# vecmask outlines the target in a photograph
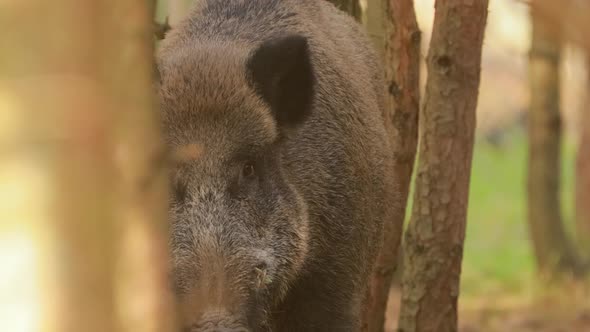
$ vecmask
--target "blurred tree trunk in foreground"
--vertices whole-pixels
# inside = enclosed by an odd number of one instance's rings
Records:
[[[115,160],[118,173],[117,181],[120,187],[119,217],[123,222],[119,229],[122,238],[121,259],[117,276],[120,282],[117,294],[123,300],[129,301],[120,306],[125,309],[121,320],[125,331],[171,331],[173,327],[173,300],[170,291],[168,277],[168,223],[167,219],[168,195],[167,190],[168,186],[167,175],[161,161],[164,157],[164,146],[161,138],[159,115],[152,85],[154,62],[154,42],[151,27],[154,11],[144,0],[110,0],[105,21],[107,29],[106,52],[105,82],[116,116],[116,141]]]
[[[335,6],[353,16],[357,21],[361,21],[362,13],[362,11],[359,0],[327,0],[329,1],[335,5]]]
[[[585,252],[590,252],[590,51],[589,49],[586,63],[588,72],[586,94],[586,108],[582,110],[580,125],[581,129],[581,135],[577,152],[576,171],[576,195],[575,199],[577,230],[580,244]]]
[[[386,10],[383,14],[386,35],[384,55],[384,60],[387,95],[386,104],[389,131],[391,135],[391,142],[394,153],[395,183],[397,191],[397,196],[391,198],[392,202],[400,200],[396,207],[395,220],[386,220],[383,237],[384,242],[378,257],[372,279],[367,310],[366,327],[368,331],[375,332],[383,331],[385,322],[385,315],[392,277],[395,268],[398,263],[398,251],[404,224],[408,196],[417,147],[418,133],[419,93],[420,33],[416,19],[413,0],[377,0],[371,4],[384,1]]]
[[[173,331],[172,298],[168,292],[166,248],[166,181],[163,172],[155,173],[153,161],[162,153],[157,127],[158,123],[151,90],[152,56],[152,11],[144,0],[113,0],[109,1],[73,0],[50,1],[32,0],[0,3],[0,20],[12,28],[0,30],[0,181],[0,218],[3,222],[0,231],[3,253],[0,257],[0,268],[12,274],[13,285],[0,285],[0,310],[11,310],[10,321],[2,323],[5,330],[50,331],[60,332],[149,331]],[[13,255],[23,257],[12,270],[10,262]]]
[[[408,332],[421,331],[438,332],[457,331],[457,306],[465,230],[475,126],[475,113],[477,104],[483,40],[487,17],[487,0],[474,1],[468,0],[436,0],[432,39],[427,60],[428,76],[425,94],[425,100],[420,117],[420,143],[413,211],[404,244],[404,261],[402,299],[399,327],[400,331]]]
[[[550,278],[563,272],[578,274],[581,268],[573,248],[569,242],[562,223],[561,208],[559,196],[560,192],[561,133],[562,127],[559,106],[560,101],[559,90],[559,68],[561,52],[561,30],[555,25],[547,24],[540,15],[536,15],[536,7],[532,4],[532,41],[529,62],[529,77],[531,93],[529,132],[528,191],[528,216],[530,233],[533,245],[533,249],[538,268],[542,275]]]

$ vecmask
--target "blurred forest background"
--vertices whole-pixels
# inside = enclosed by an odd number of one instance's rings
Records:
[[[587,279],[563,274],[558,282],[549,282],[540,274],[530,233],[528,202],[529,135],[527,129],[532,98],[530,68],[532,22],[529,4],[521,0],[490,0],[483,50],[482,73],[477,112],[477,127],[470,185],[468,215],[461,276],[459,310],[461,332],[527,332],[590,331],[590,287]],[[127,269],[133,311],[123,313],[133,331],[161,331],[173,324],[167,321],[166,302],[160,288],[163,279],[159,269],[150,259],[155,255],[162,258],[163,239],[159,236],[157,227],[142,225],[141,221],[163,217],[163,205],[155,208],[155,217],[142,207],[163,199],[157,195],[134,200],[134,193],[125,191],[124,185],[101,182],[101,176],[112,181],[112,169],[102,170],[92,155],[85,160],[80,169],[60,168],[51,161],[44,163],[29,160],[0,164],[0,215],[9,221],[0,225],[0,324],[7,322],[12,331],[42,331],[36,328],[42,308],[53,308],[53,300],[40,304],[38,300],[39,287],[54,283],[61,286],[51,291],[68,289],[68,280],[37,280],[44,272],[62,269],[55,257],[43,257],[44,251],[56,250],[54,229],[30,230],[43,224],[46,206],[29,208],[28,201],[50,203],[44,195],[50,194],[55,179],[47,175],[56,169],[67,186],[71,177],[93,176],[92,182],[104,192],[65,191],[64,198],[87,202],[69,215],[60,227],[71,226],[72,246],[63,252],[74,255],[75,268],[66,272],[86,276],[86,261],[102,262],[92,268],[100,275],[90,282],[113,281],[108,273],[115,269],[104,252],[114,256],[110,235],[101,232],[94,243],[76,242],[74,232],[79,231],[94,235],[95,229],[78,225],[76,217],[86,216],[87,210],[98,211],[92,221],[112,220],[105,228],[112,232],[118,221],[131,219],[130,228],[137,227],[139,236],[127,238],[131,249],[123,250],[131,267],[153,272],[141,276],[132,268]],[[585,236],[580,225],[580,207],[590,209],[590,201],[576,201],[576,189],[590,191],[590,183],[582,184],[576,174],[586,169],[581,160],[590,156],[588,144],[579,145],[583,130],[590,131],[590,79],[588,34],[590,29],[581,30],[581,43],[565,42],[560,46],[559,79],[561,97],[558,103],[564,127],[561,153],[558,157],[560,185],[556,186],[557,214],[561,213],[566,238],[581,261],[590,261],[590,231]],[[127,37],[144,28],[132,7],[115,7],[124,1],[111,0],[112,7],[101,24],[106,32],[98,38],[101,42],[94,45],[81,37],[79,46],[88,57],[110,49],[109,60],[93,58],[91,62],[111,69],[106,72],[116,78],[126,75],[135,56],[152,52],[146,49],[125,48],[125,36],[114,40],[122,44],[112,46],[114,33],[108,28],[131,17],[136,20]],[[27,126],[17,115],[2,110],[18,110],[10,97],[13,90],[26,91],[20,97],[29,110],[44,107],[46,95],[27,89],[26,81],[17,89],[4,86],[0,76],[0,143],[28,132],[53,120],[35,115],[34,126]],[[421,86],[423,90],[427,72],[425,62],[433,24],[435,0],[413,0],[421,33]],[[172,26],[188,12],[192,0],[158,0],[156,11],[156,22],[168,21]],[[387,332],[395,331],[400,302],[401,272],[397,270],[387,312]],[[139,112],[117,124],[117,137],[128,145],[151,135],[139,131],[126,135],[122,128],[134,128],[132,124],[142,120]],[[89,314],[73,318],[61,311],[61,315],[73,320],[72,326],[88,326],[88,331],[100,331],[100,317]],[[369,5],[381,0],[361,0],[359,18],[367,28],[375,24]],[[99,288],[91,290],[95,305],[110,309],[113,300]],[[103,207],[87,203],[100,195],[130,199],[119,206],[108,200]],[[138,87],[131,97],[116,95],[124,106],[135,105],[132,100],[147,100]],[[582,23],[590,22],[590,2],[586,0],[570,0],[581,4]],[[82,16],[68,28],[72,31],[83,21],[99,17],[90,10],[81,9]],[[75,107],[83,108],[89,105],[93,95],[74,94]],[[124,169],[123,178],[134,184],[139,181],[132,165]],[[147,159],[148,152],[140,152],[124,162],[140,165]],[[0,32],[4,45],[18,45],[21,41],[12,41],[10,28]],[[103,213],[116,205],[126,213],[119,220]],[[75,134],[84,139],[84,129],[95,130],[91,121],[77,119],[83,126]],[[60,10],[52,9],[49,23],[60,22]],[[4,17],[0,9],[0,22],[19,23],[20,17]],[[54,33],[39,43],[62,42]],[[78,92],[79,82],[63,81],[64,85]],[[90,258],[77,254],[78,245],[94,255]],[[6,6],[26,10],[14,4],[21,0],[8,0]],[[116,80],[101,73],[96,76],[111,83]],[[145,73],[134,76],[147,87]],[[544,1],[560,9],[561,0]],[[39,84],[47,92],[55,91],[55,86]],[[23,45],[20,54],[36,54]],[[151,289],[151,293],[138,295],[137,289]],[[0,64],[14,59],[0,55]],[[74,296],[73,304],[89,302]],[[128,58],[115,54],[119,50],[126,50]],[[35,235],[34,239],[23,236],[27,231]],[[540,212],[544,208],[555,210],[553,206],[538,206]],[[44,246],[35,246],[34,241],[40,239]],[[408,207],[406,215],[409,221],[412,209]],[[73,8],[77,5],[75,0],[67,2]],[[110,185],[120,190],[113,195]],[[23,29],[25,36],[37,36]],[[138,71],[151,65],[146,61]],[[75,17],[69,11],[64,17]],[[88,63],[78,59],[82,67]],[[590,177],[590,165],[585,173]],[[153,122],[145,126],[153,129]]]
[[[590,291],[587,284],[576,282],[562,283],[554,288],[539,280],[527,222],[527,164],[528,152],[527,121],[531,95],[528,72],[528,62],[531,45],[531,17],[528,5],[524,1],[504,0],[490,0],[487,27],[483,46],[482,73],[477,112],[477,126],[471,177],[467,225],[461,279],[460,319],[463,331],[590,331]],[[589,259],[588,239],[576,231],[575,204],[576,176],[576,154],[584,124],[584,113],[589,111],[590,84],[586,51],[573,43],[563,43],[560,68],[561,94],[560,108],[563,124],[560,197],[563,221],[569,239],[573,240],[582,256]],[[419,27],[422,32],[422,49],[425,55],[432,30],[434,11],[434,0],[416,0],[414,3]],[[424,77],[426,72],[424,67],[420,72]]]
[[[530,102],[530,93],[528,77],[528,58],[531,42],[531,32],[529,10],[525,3],[512,0],[491,0],[483,50],[481,83],[477,113],[477,137],[474,156],[470,192],[467,230],[462,277],[462,292],[483,297],[502,293],[526,295],[532,292],[535,269],[533,252],[528,238],[526,208],[526,171],[527,149],[526,118]],[[574,203],[575,181],[575,157],[580,129],[579,116],[588,109],[586,95],[588,91],[587,74],[584,51],[574,45],[565,44],[561,70],[561,108],[564,124],[561,197],[565,224],[572,239],[581,239],[575,233]],[[423,51],[428,45],[434,12],[434,0],[415,0],[418,24],[423,34]]]
[[[538,279],[534,255],[529,235],[527,219],[527,161],[528,155],[527,122],[531,91],[529,87],[528,62],[531,45],[531,17],[528,5],[522,1],[506,0],[490,0],[487,26],[483,49],[481,84],[477,112],[477,126],[470,189],[467,227],[462,268],[460,309],[463,331],[590,331],[590,291],[586,285],[575,282],[561,284],[552,289]],[[561,96],[560,107],[563,124],[560,197],[564,225],[569,239],[573,240],[583,257],[590,258],[587,239],[576,231],[575,204],[576,176],[576,154],[584,124],[583,114],[589,111],[590,84],[585,50],[573,44],[564,43],[560,68],[561,82]],[[415,0],[415,6],[418,23],[422,33],[422,48],[425,55],[432,29],[434,10],[434,0]],[[424,77],[426,72],[424,67],[421,72]]]

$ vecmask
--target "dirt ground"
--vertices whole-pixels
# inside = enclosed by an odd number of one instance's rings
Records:
[[[549,299],[532,304],[516,299],[490,299],[486,301],[471,299],[464,300],[460,305],[459,320],[460,325],[459,332],[590,332],[590,298],[586,298],[583,305],[577,301],[570,301],[577,296],[573,294],[571,298],[565,298],[560,301]],[[388,307],[386,332],[396,332],[400,299],[400,293],[398,289],[392,290]]]

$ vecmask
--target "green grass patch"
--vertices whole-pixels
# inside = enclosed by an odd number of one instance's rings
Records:
[[[527,214],[527,198],[526,193],[528,145],[525,133],[517,132],[511,135],[509,141],[500,148],[492,146],[481,140],[476,141],[473,159],[465,246],[461,287],[462,294],[468,296],[481,296],[500,293],[525,294],[533,291],[535,280],[535,265],[528,231]],[[573,224],[574,161],[574,146],[569,142],[563,145],[562,158],[562,186],[561,190],[562,212],[568,231],[572,234]],[[407,210],[407,221],[411,210]]]
[[[472,171],[463,270],[462,289],[463,293],[477,295],[483,292],[528,292],[534,280],[535,267],[531,244],[528,233],[527,212],[527,197],[526,192],[528,147],[526,137],[521,134],[513,136],[508,144],[501,149],[495,148],[483,142],[478,142],[475,147]],[[572,144],[564,144],[562,159],[562,213],[568,230],[573,224],[574,150]]]

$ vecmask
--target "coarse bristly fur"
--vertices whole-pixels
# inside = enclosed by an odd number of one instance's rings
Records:
[[[173,283],[180,302],[183,330],[194,332],[219,331],[357,331],[367,285],[381,239],[383,222],[391,217],[394,194],[392,159],[384,118],[384,85],[377,57],[360,26],[325,0],[200,0],[186,19],[169,32],[158,53],[158,88],[167,143],[170,148],[186,158],[178,161],[171,173],[172,191],[169,214],[172,229],[170,243],[173,261]]]

